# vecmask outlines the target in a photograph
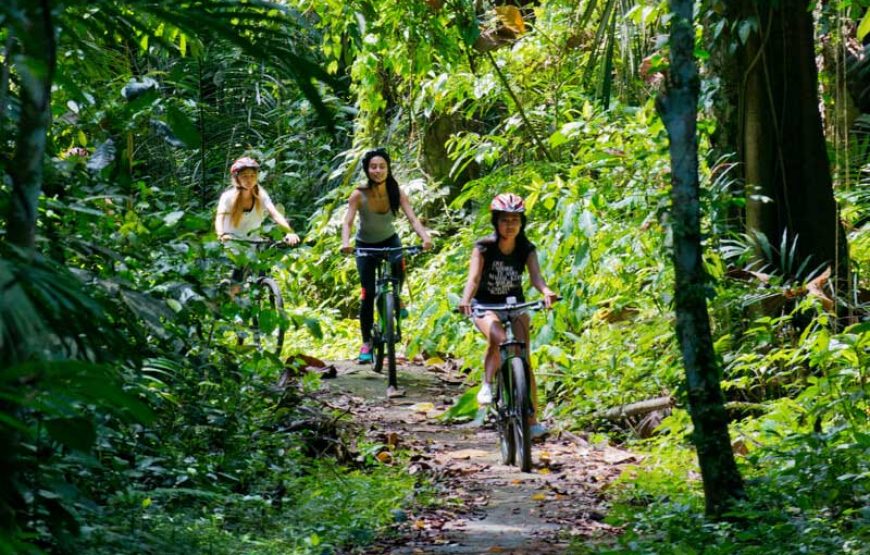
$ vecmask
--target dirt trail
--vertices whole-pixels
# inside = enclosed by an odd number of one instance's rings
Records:
[[[431,479],[443,502],[434,507],[395,512],[398,536],[366,548],[364,552],[397,555],[430,554],[541,554],[564,553],[573,537],[591,538],[618,532],[602,522],[607,510],[600,490],[620,473],[621,465],[637,461],[633,454],[603,445],[592,445],[577,436],[553,434],[546,442],[533,446],[533,472],[524,473],[500,463],[496,433],[491,427],[446,424],[434,417],[445,410],[463,390],[460,378],[441,368],[404,364],[399,371],[399,385],[408,392],[404,398],[385,399],[385,376],[373,373],[369,367],[339,361],[337,379],[325,381],[330,404],[349,409],[371,439],[412,451],[410,473],[421,473]],[[381,456],[389,463],[390,453]]]

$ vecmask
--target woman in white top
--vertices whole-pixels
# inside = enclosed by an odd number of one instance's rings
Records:
[[[289,245],[296,245],[299,241],[298,235],[294,232],[284,216],[275,207],[265,189],[258,185],[258,175],[259,165],[257,161],[248,157],[242,157],[235,161],[230,169],[232,186],[221,195],[216,215],[215,226],[216,233],[221,241],[227,241],[235,237],[244,239],[256,235],[267,212],[277,224],[287,232],[284,239]]]

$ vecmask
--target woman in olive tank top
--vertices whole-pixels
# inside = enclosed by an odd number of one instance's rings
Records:
[[[390,157],[384,148],[366,152],[362,160],[362,167],[367,179],[366,186],[355,189],[349,197],[348,210],[342,226],[342,251],[348,254],[354,251],[350,243],[351,232],[356,215],[359,214],[359,227],[355,239],[356,247],[368,248],[391,247],[401,247],[401,242],[394,226],[394,220],[400,208],[405,214],[427,250],[432,247],[432,241],[427,231],[415,215],[407,195],[401,190],[392,174]],[[357,257],[356,261],[362,287],[359,317],[363,343],[359,355],[359,363],[366,363],[372,360],[370,332],[374,316],[374,298],[376,262],[371,258]],[[402,276],[402,263],[400,259],[394,262],[393,270],[396,275]]]

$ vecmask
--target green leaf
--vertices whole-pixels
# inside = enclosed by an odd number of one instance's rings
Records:
[[[187,146],[191,148],[198,148],[201,142],[201,138],[194,123],[181,110],[174,106],[169,106],[167,110],[167,123],[171,129],[173,134]]]
[[[306,318],[304,322],[306,327],[313,336],[318,339],[322,339],[323,335],[319,320],[311,318]]]
[[[475,387],[466,392],[455,402],[453,406],[443,413],[439,418],[447,421],[456,420],[469,420],[475,417],[479,407],[476,398],[476,393],[479,388]]]
[[[460,30],[463,40],[467,46],[472,46],[477,40],[480,36],[480,30],[478,26],[476,21],[473,20],[469,23],[465,23],[461,26],[461,30]]]
[[[870,32],[870,9],[868,9],[861,21],[858,27],[857,32],[857,37],[858,41],[863,41],[864,37]]]
[[[184,216],[185,212],[182,210],[178,210],[169,213],[165,216],[164,216],[163,220],[166,226],[172,227]]]
[[[46,420],[44,425],[48,433],[52,438],[66,446],[81,451],[88,451],[94,443],[96,439],[96,432],[94,428],[93,422],[89,419],[81,417],[74,417],[70,418],[62,418]]]

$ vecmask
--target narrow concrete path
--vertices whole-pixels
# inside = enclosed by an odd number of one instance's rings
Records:
[[[392,463],[392,451],[405,449],[411,452],[410,472],[430,481],[439,495],[436,505],[396,512],[396,535],[355,553],[401,555],[434,554],[563,554],[575,538],[592,541],[619,531],[603,522],[607,509],[601,489],[618,476],[624,464],[638,462],[634,454],[604,445],[592,445],[572,434],[554,434],[545,442],[533,446],[534,470],[529,474],[501,464],[496,433],[491,427],[472,424],[447,424],[436,418],[466,389],[461,384],[462,377],[440,367],[426,367],[421,364],[402,364],[398,379],[407,396],[390,399],[385,398],[386,378],[371,371],[370,367],[337,361],[338,378],[325,382],[325,396],[332,405],[350,412],[369,438],[390,447],[380,456],[386,463]]]

